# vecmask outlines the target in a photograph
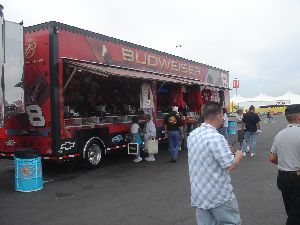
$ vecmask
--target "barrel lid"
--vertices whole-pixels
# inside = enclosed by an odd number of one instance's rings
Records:
[[[14,154],[16,158],[21,158],[25,159],[36,158],[41,156],[40,150],[38,149],[29,148],[25,148],[23,149],[17,149]]]

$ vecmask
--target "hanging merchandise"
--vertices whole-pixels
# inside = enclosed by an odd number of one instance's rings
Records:
[[[209,102],[210,100],[211,102],[212,91],[209,89],[206,88],[202,90],[201,93],[202,101],[204,104]]]
[[[201,95],[200,88],[198,87],[191,89],[189,97],[190,111],[195,112],[200,112],[201,108],[201,107],[203,103]]]
[[[183,91],[181,87],[175,87],[177,88],[173,88],[171,93],[170,100],[170,105],[175,106],[177,106],[181,108],[184,108],[185,104],[183,98]]]
[[[211,101],[218,102],[220,102],[219,93],[215,88],[212,92]]]
[[[140,108],[154,108],[153,95],[152,90],[150,84],[146,83],[143,83],[141,87],[140,100]]]

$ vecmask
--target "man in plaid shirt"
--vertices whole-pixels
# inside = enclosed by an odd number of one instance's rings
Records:
[[[188,138],[188,158],[191,189],[191,205],[196,207],[196,217],[198,225],[221,225],[226,224],[237,225],[241,224],[240,215],[236,198],[233,192],[233,188],[231,184],[231,180],[229,172],[235,170],[243,157],[242,151],[236,151],[235,156],[233,156],[226,140],[217,130],[221,125],[223,119],[223,115],[220,104],[216,102],[210,102],[202,106],[201,112],[204,119],[204,123],[190,134]]]

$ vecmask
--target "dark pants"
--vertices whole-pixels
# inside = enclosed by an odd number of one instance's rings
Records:
[[[300,225],[300,176],[297,176],[293,174],[286,172],[279,171],[277,179],[277,184],[278,188],[282,193],[283,200],[288,218],[287,219],[286,225]]]

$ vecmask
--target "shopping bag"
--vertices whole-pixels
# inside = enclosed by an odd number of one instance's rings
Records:
[[[133,154],[134,155],[138,154],[139,146],[139,144],[137,143],[128,143],[128,154]]]
[[[151,154],[157,154],[158,152],[158,140],[154,139],[150,139],[148,142],[148,153]]]

